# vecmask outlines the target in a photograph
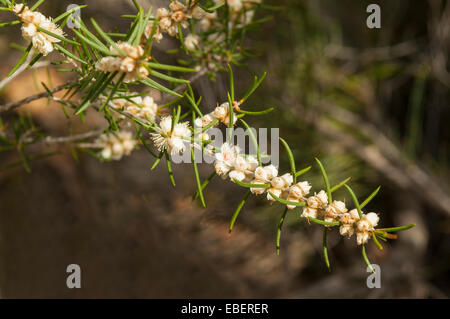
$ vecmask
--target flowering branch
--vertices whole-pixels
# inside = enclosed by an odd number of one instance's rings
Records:
[[[312,166],[299,170],[289,143],[280,137],[290,163],[289,173],[279,174],[279,168],[272,164],[262,166],[262,159],[269,155],[261,153],[257,139],[244,118],[248,116],[261,116],[272,112],[273,108],[252,112],[245,110],[245,103],[264,80],[266,73],[256,78],[241,99],[236,98],[235,81],[230,63],[239,64],[249,55],[242,42],[248,29],[266,20],[253,21],[253,15],[260,6],[259,0],[206,1],[206,6],[197,1],[189,1],[185,4],[172,0],[167,8],[158,8],[154,16],[152,7],[146,12],[133,0],[137,13],[125,16],[133,21],[126,32],[105,32],[95,20],[91,19],[91,29],[81,20],[79,30],[74,30],[71,38],[63,31],[72,14],[66,12],[53,20],[36,11],[43,0],[29,8],[24,4],[13,4],[7,0],[0,0],[4,7],[18,17],[18,22],[9,25],[21,24],[22,34],[31,43],[12,72],[24,69],[56,50],[65,60],[59,62],[71,67],[57,70],[76,74],[78,80],[65,83],[51,90],[35,95],[22,100],[0,106],[0,112],[10,111],[19,106],[44,97],[50,98],[83,119],[89,108],[103,115],[108,128],[66,137],[44,137],[30,118],[19,116],[11,135],[6,134],[6,126],[0,121],[0,151],[17,150],[26,169],[32,157],[26,153],[26,146],[42,140],[48,143],[75,143],[103,161],[119,160],[128,155],[140,144],[155,158],[152,170],[164,159],[166,163],[170,180],[175,186],[175,179],[171,166],[176,157],[190,152],[197,190],[192,199],[199,199],[202,207],[206,207],[205,188],[216,175],[247,189],[231,219],[229,229],[231,233],[239,215],[250,195],[264,195],[270,204],[280,203],[283,207],[276,234],[276,252],[279,253],[282,228],[287,214],[300,207],[302,211],[300,217],[323,227],[323,253],[326,266],[330,268],[327,247],[327,233],[337,226],[341,235],[349,238],[355,234],[365,262],[369,264],[364,245],[373,237],[376,247],[381,247],[379,240],[394,239],[393,232],[409,229],[414,225],[378,229],[379,215],[372,212],[365,214],[362,210],[378,192],[378,188],[360,204],[355,194],[348,184],[349,178],[332,186],[325,169],[318,158],[316,162],[322,174],[325,188],[308,197],[313,186],[306,180],[298,181]],[[220,71],[228,71],[230,83],[226,101],[217,104],[213,112],[204,115],[200,106],[202,97],[197,97],[190,84],[206,73],[212,80]],[[182,53],[185,59],[178,59],[180,66],[157,63],[152,55],[152,45],[167,36],[177,38],[181,46],[172,53]],[[244,154],[233,142],[233,133],[240,122],[248,130],[256,154]],[[196,160],[196,150],[214,158],[214,170],[202,183]],[[227,142],[218,147],[213,145],[209,133],[211,129],[221,125],[227,129]],[[346,188],[353,199],[354,209],[348,210],[344,201],[333,200],[333,193],[342,187]],[[149,94],[153,90],[163,94],[163,98],[157,102]],[[135,92],[131,88],[143,85],[149,91]],[[55,98],[52,94],[67,89],[63,98]],[[194,73],[189,79],[176,74]],[[76,93],[81,98],[71,100]]]

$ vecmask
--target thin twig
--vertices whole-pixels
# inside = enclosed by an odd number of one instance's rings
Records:
[[[71,80],[52,89],[48,93],[47,91],[37,94],[30,96],[19,101],[9,103],[2,105],[0,105],[0,113],[9,111],[22,105],[27,104],[33,101],[48,97],[52,94],[60,91],[65,89],[69,86],[77,83],[78,81]]]
[[[101,135],[104,130],[102,129],[98,129],[96,130],[92,130],[92,131],[80,134],[68,136],[55,137],[49,136],[44,139],[43,142],[47,144],[56,144],[71,143],[84,140],[92,137],[96,137],[100,135]]]
[[[25,61],[15,72],[8,77],[7,77],[0,82],[0,90],[16,77],[26,70],[31,61],[33,57],[34,50],[35,49],[31,48]]]

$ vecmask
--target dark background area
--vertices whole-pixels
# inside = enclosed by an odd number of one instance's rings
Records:
[[[354,239],[346,240],[333,231],[329,235],[329,251],[333,272],[327,272],[321,256],[321,228],[300,220],[298,210],[289,215],[283,230],[280,256],[275,254],[275,233],[282,208],[278,205],[269,206],[263,198],[252,198],[245,206],[232,233],[228,235],[228,222],[243,195],[242,189],[232,183],[214,180],[206,191],[207,209],[203,210],[190,200],[195,188],[192,166],[174,165],[176,188],[171,186],[164,164],[150,173],[153,160],[142,148],[120,162],[104,163],[82,153],[78,164],[64,146],[59,155],[33,162],[31,174],[20,167],[0,171],[0,291],[3,298],[118,298],[355,298],[447,298],[450,292],[449,110],[449,90],[450,4],[446,1],[391,1],[327,0],[293,1],[266,1],[285,9],[273,12],[259,11],[256,18],[272,15],[274,19],[248,35],[247,46],[254,47],[259,56],[246,66],[235,68],[237,93],[244,94],[254,74],[268,73],[267,79],[245,106],[248,110],[258,110],[272,106],[278,108],[272,115],[248,120],[252,127],[279,127],[281,136],[291,144],[299,168],[313,164],[316,156],[324,163],[334,184],[352,175],[352,186],[363,199],[381,184],[381,191],[366,209],[380,213],[382,227],[418,223],[415,228],[399,234],[399,239],[387,243],[381,252],[370,242],[368,252],[372,262],[381,265],[382,289],[367,289],[365,265]],[[83,19],[93,16],[105,28],[127,29],[127,21],[119,15],[134,12],[131,0],[88,0],[82,14]],[[38,92],[33,75],[42,81],[63,82],[62,75],[39,69],[24,74],[1,92],[0,104]],[[54,135],[67,135],[67,122],[59,107],[42,100],[24,107],[43,128]],[[5,76],[21,55],[8,47],[10,42],[24,43],[18,26],[0,29],[0,75]],[[227,75],[222,75],[212,84],[205,78],[195,83],[196,92],[204,97],[202,108],[209,111],[226,97]],[[82,268],[82,289],[69,290],[66,286],[66,267],[74,262]],[[368,29],[365,24],[368,3],[379,3],[382,11],[382,29]],[[74,1],[47,1],[40,10],[47,15],[56,16]],[[177,44],[165,39],[154,54],[159,60],[174,63],[175,57],[163,53]],[[304,176],[319,190],[322,184],[318,168]],[[17,155],[1,153],[0,167],[18,159]],[[288,158],[281,158],[281,172],[289,169]],[[200,166],[203,179],[210,173],[212,167]],[[101,120],[93,114],[87,123],[93,127]],[[341,189],[337,196],[352,201]],[[2,22],[12,18],[1,11]],[[142,6],[158,2],[141,0]],[[75,121],[71,124],[80,130],[82,126]]]

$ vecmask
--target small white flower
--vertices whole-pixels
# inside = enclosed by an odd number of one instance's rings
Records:
[[[184,11],[186,8],[187,7],[178,1],[176,0],[174,1],[169,4],[169,8],[173,11],[175,12],[176,11]]]
[[[296,184],[291,186],[289,189],[289,193],[287,199],[289,201],[298,203],[304,200],[304,196],[308,194],[311,188],[311,185],[306,181],[302,182],[300,182]],[[287,205],[288,209],[293,209],[297,207],[298,206],[292,205]]]
[[[266,188],[254,187],[256,188],[250,188],[250,190],[253,194],[257,195],[261,195],[262,194],[266,191]],[[262,180],[260,180],[255,178],[255,179],[250,182],[253,184],[264,184],[266,183]]]
[[[49,41],[45,35],[41,33],[37,33],[36,35],[32,37],[32,39],[33,47],[39,51],[43,56],[46,56],[54,50],[53,46],[51,42]]]
[[[353,224],[342,224],[340,227],[340,233],[342,236],[351,237],[354,233],[355,232]]]
[[[191,14],[194,19],[200,19],[204,18],[207,13],[207,12],[203,10],[203,9],[198,6],[196,6],[192,9]]]
[[[212,123],[215,119],[211,112],[209,113],[200,118],[196,118],[194,123],[196,128],[202,128],[207,126]]]
[[[357,222],[356,225],[358,231],[363,232],[369,231],[373,231],[378,222],[378,216],[374,213],[370,213],[368,214],[363,214],[363,215],[362,219]]]
[[[156,14],[157,18],[162,19],[160,18],[168,17],[170,14],[168,9],[166,8],[158,8]]]
[[[40,13],[31,11],[28,7],[21,4],[16,4],[13,8],[13,10],[21,20],[23,23],[22,32],[23,37],[31,41],[34,49],[35,49],[45,56],[52,52],[54,50],[53,43],[60,42],[60,40],[49,35],[43,32],[38,31],[38,27],[44,29],[60,36],[62,36],[63,32],[57,25]]]
[[[186,149],[186,144],[191,137],[191,133],[188,122],[178,123],[174,125],[173,132],[172,129],[172,117],[171,115],[162,118],[157,129],[158,133],[151,133],[152,138],[159,151],[167,150],[171,155],[183,153]]]
[[[267,190],[272,193],[276,196],[279,197],[284,194],[285,190],[286,192],[293,182],[293,178],[291,174],[287,173],[283,175],[278,177],[274,177],[271,181],[271,186],[273,186]],[[269,193],[267,195],[267,199],[271,201],[275,201],[275,197],[274,199]]]
[[[196,50],[198,47],[200,43],[200,39],[197,35],[191,34],[189,34],[185,39],[184,41],[185,45],[188,50]]]
[[[379,220],[379,216],[375,213],[373,212],[371,212],[367,214],[366,213],[365,217],[367,220],[371,225],[371,226],[373,230],[378,224]]]
[[[142,101],[141,117],[144,118],[148,117],[149,118],[153,121],[155,120],[158,110],[158,105],[154,102],[153,98],[149,96],[145,96],[143,100]]]
[[[378,215],[374,213],[370,213],[366,214],[363,214],[361,219],[355,222],[357,239],[357,245],[361,245],[365,243],[370,239],[371,235],[378,223],[379,219]]]
[[[25,38],[30,39],[36,35],[37,31],[37,29],[35,25],[30,23],[31,24],[24,24],[22,27],[22,34]]]
[[[340,218],[341,223],[344,224],[353,224],[357,221],[359,220],[359,215],[357,209],[354,209],[350,211],[350,212],[342,214],[342,215]]]
[[[356,233],[357,239],[357,244],[360,245],[364,244],[369,240],[371,235],[370,234],[369,232],[358,232]]]
[[[305,207],[304,206],[303,211],[301,216],[306,218],[310,218],[310,217],[314,218],[318,218],[319,212],[318,210],[310,207]]]
[[[138,80],[146,77],[149,75],[149,71],[145,67],[141,65],[141,60],[145,60],[144,54],[144,50],[140,45],[134,46],[126,42],[118,41],[115,46],[111,45],[109,50],[114,54],[119,56],[117,57],[103,57],[97,62],[95,66],[97,70],[105,72],[119,72],[114,79],[115,82],[125,74],[123,81],[126,83],[134,82]],[[122,56],[124,52],[127,56]]]
[[[278,175],[278,170],[273,164],[263,167],[261,166],[256,168],[255,171],[255,179],[257,179],[263,181],[263,183],[267,183],[271,181],[272,179]]]
[[[230,120],[230,111],[229,104],[230,103],[226,102],[216,107],[213,113],[213,116],[226,125],[229,126]],[[235,124],[237,120],[237,116],[233,116],[233,124]]]
[[[319,193],[307,199],[307,203],[309,207],[317,209],[322,208],[327,205],[328,201],[328,198],[326,193],[324,192],[326,191],[321,190]]]
[[[255,171],[254,172],[254,180],[251,181],[252,184],[266,184],[270,183],[272,179],[278,175],[278,170],[274,165],[270,164],[270,165],[264,167],[262,166],[256,167]],[[263,194],[268,189],[264,188],[252,188],[250,189],[253,194],[258,195]]]
[[[103,135],[95,142],[103,146],[103,148],[100,154],[104,159],[109,160],[119,160],[125,155],[130,155],[138,142],[132,137],[132,133],[127,131],[120,131],[116,132],[111,132]]]
[[[272,201],[272,202],[276,200],[274,199],[270,193],[271,193],[278,197],[281,197],[283,191],[281,189],[272,187],[266,190],[268,191],[267,195],[267,200]]]
[[[143,99],[141,96],[136,96],[129,99],[133,102],[131,102],[126,99],[117,99],[112,101],[111,103],[113,107],[123,109],[132,114],[146,120],[148,118],[153,121],[155,120],[158,110],[158,105],[154,101],[152,97],[146,95]],[[135,93],[129,94],[134,95]]]
[[[356,209],[354,209],[349,212],[347,212],[343,213],[340,217],[341,224],[340,229],[340,234],[343,236],[351,237],[355,232],[355,224],[359,219],[359,215]]]
[[[221,151],[215,154],[216,159],[214,164],[216,171],[216,173],[224,179],[228,176],[228,174],[232,169],[234,165],[235,160],[239,153],[239,148],[228,143],[224,143],[221,147]]]
[[[346,207],[344,202],[340,201],[333,201],[332,203],[325,208],[325,219],[323,219],[327,222],[334,222],[339,220],[342,214],[347,212],[348,211]]]
[[[308,194],[312,186],[306,181],[302,181],[304,182],[300,182],[290,187],[289,191],[289,195],[296,198],[301,199]]]
[[[187,18],[187,16],[185,12],[181,11],[176,11],[171,14],[171,16],[172,20],[177,23],[181,23],[181,24],[184,28],[186,25],[187,24],[181,22],[184,22]]]
[[[153,28],[155,24],[155,21],[149,21],[146,26],[144,33],[145,37],[148,39],[149,39],[153,31]],[[161,29],[157,23],[155,27],[155,32],[153,35],[153,39],[157,42],[159,43],[162,39],[163,38],[163,34],[161,33]]]
[[[283,190],[286,190],[292,185],[293,181],[293,177],[290,173],[286,173],[282,175],[281,178],[284,183]]]
[[[245,158],[242,156],[238,155],[235,159],[233,165],[233,170],[230,171],[229,174],[230,179],[233,180],[235,179],[239,181],[247,181],[252,178],[254,174],[254,170],[255,170],[258,164],[258,161],[252,156],[247,156],[249,157]]]

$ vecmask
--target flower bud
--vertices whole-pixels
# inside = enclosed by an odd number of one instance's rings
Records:
[[[305,207],[304,206],[303,211],[301,216],[307,218],[311,217],[313,218],[317,218],[319,213],[318,210],[310,207]]]
[[[305,182],[300,182],[290,187],[289,192],[290,196],[291,196],[294,198],[298,198],[298,199],[302,198],[310,192],[311,186],[308,181],[303,181]]]

